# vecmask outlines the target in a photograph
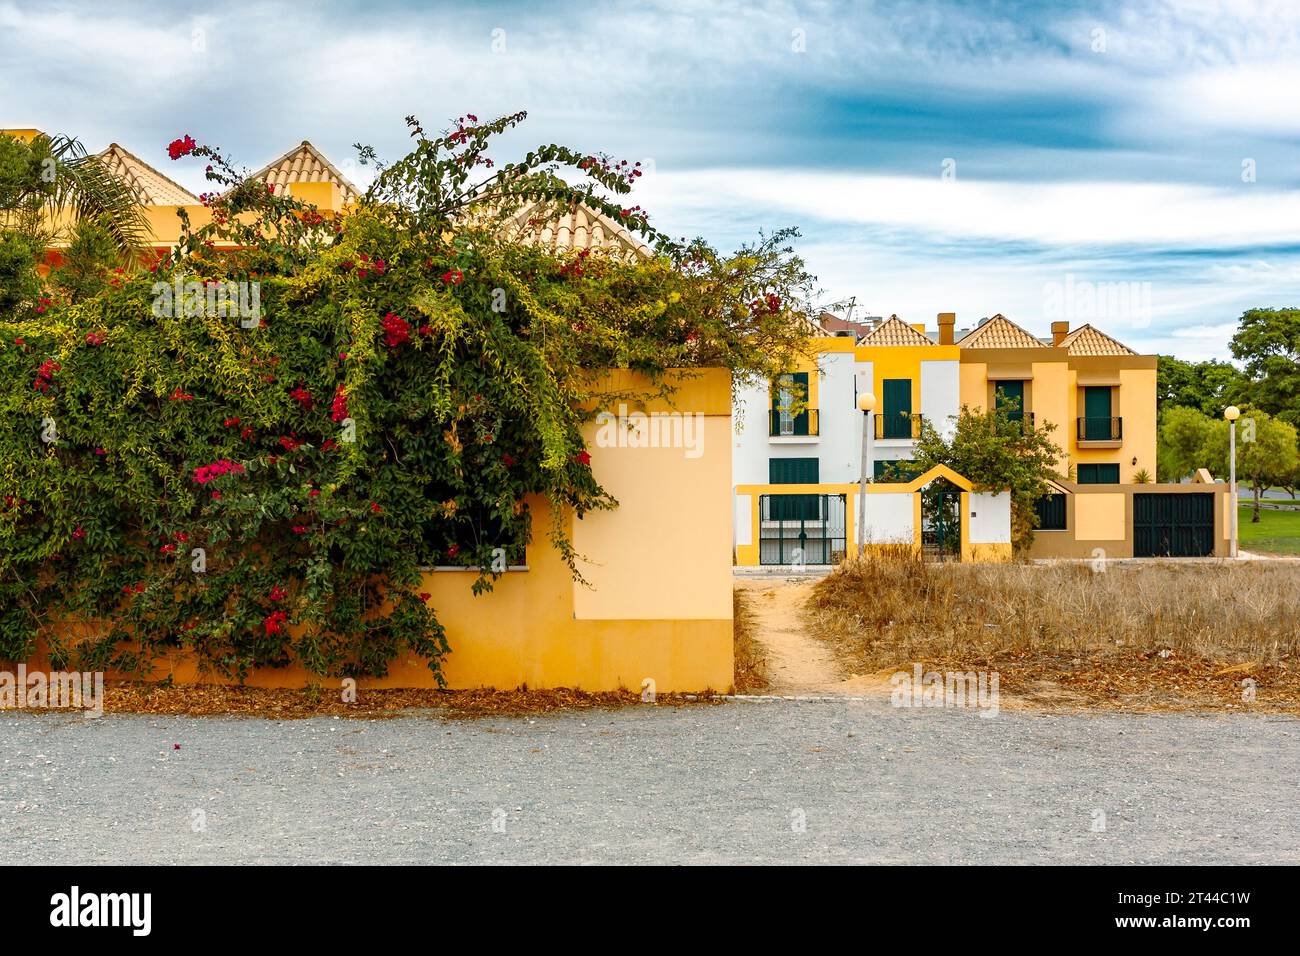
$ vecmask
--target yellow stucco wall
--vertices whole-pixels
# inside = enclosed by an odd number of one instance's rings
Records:
[[[1128,537],[1125,505],[1126,495],[1119,493],[1088,493],[1074,496],[1075,538],[1100,541],[1113,540],[1124,540]]]
[[[452,653],[444,660],[444,675],[451,688],[573,687],[591,691],[639,689],[648,677],[658,692],[730,690],[733,680],[730,526],[730,372],[714,369],[688,380],[676,397],[677,410],[705,414],[702,455],[690,459],[681,448],[599,448],[588,434],[593,472],[621,504],[615,511],[562,516],[584,561],[579,566],[591,589],[575,581],[549,541],[553,518],[543,497],[529,499],[534,533],[526,554],[527,569],[507,572],[487,595],[472,594],[473,571],[428,570],[422,585],[446,630]],[[387,678],[357,682],[363,689],[437,686],[423,659],[410,656],[393,662]],[[252,687],[299,687],[322,682],[299,666],[255,672],[247,682]],[[183,683],[218,679],[202,674],[191,656],[180,653],[159,662],[153,676]],[[617,373],[600,384],[636,384],[636,377]]]

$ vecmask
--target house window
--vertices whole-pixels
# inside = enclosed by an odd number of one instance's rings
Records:
[[[1108,386],[1087,386],[1084,390],[1084,415],[1082,425],[1082,439],[1088,441],[1109,441],[1115,439],[1112,420],[1112,388]]]
[[[817,484],[819,480],[819,458],[771,458],[769,462],[769,484]]]
[[[809,393],[809,373],[799,372],[780,376],[772,389],[772,408],[770,414],[770,436],[805,436],[816,433],[815,429],[810,431],[810,411],[806,407],[795,415],[794,406],[806,404]]]
[[[1043,495],[1036,499],[1035,507],[1038,518],[1038,530],[1067,530],[1065,494],[1054,493]]]
[[[910,379],[885,379],[882,383],[883,396],[881,437],[887,439],[912,439],[912,383]]]
[[[1015,421],[1023,421],[1025,411],[1025,382],[1008,380],[995,382],[995,409],[1006,409],[1008,418]]]
[[[920,470],[916,465],[915,461],[908,459],[898,459],[896,460],[874,460],[873,465],[873,476],[876,481],[884,483],[907,483],[920,474]]]
[[[1111,464],[1103,463],[1094,463],[1090,464],[1078,464],[1077,469],[1078,484],[1119,484],[1119,466],[1116,462]]]

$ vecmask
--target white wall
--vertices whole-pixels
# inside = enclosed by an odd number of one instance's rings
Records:
[[[924,361],[920,362],[921,376],[921,414],[937,429],[947,437],[955,427],[955,419],[960,409],[960,370],[959,361]]]
[[[867,543],[913,543],[915,534],[914,523],[914,496],[909,493],[867,493],[866,498],[866,509],[865,530]],[[861,519],[857,504],[861,496],[854,495],[855,514]]]
[[[968,539],[971,544],[1002,543],[1011,543],[1011,500],[1009,492],[997,493],[970,493],[969,498],[970,509]]]

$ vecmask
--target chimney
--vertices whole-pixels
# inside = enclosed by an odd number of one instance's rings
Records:
[[[1053,346],[1059,346],[1064,338],[1069,334],[1069,321],[1053,321],[1051,326]]]
[[[938,344],[943,345],[950,345],[954,344],[954,332],[956,313],[939,313],[937,318],[939,334]]]

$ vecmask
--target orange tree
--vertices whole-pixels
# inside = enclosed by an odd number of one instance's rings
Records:
[[[580,430],[593,397],[590,370],[636,368],[656,382],[667,368],[728,367],[741,379],[776,375],[803,346],[803,310],[810,279],[780,233],[726,257],[701,242],[671,243],[652,229],[643,212],[617,203],[636,181],[636,167],[548,146],[497,169],[486,154],[493,137],[524,119],[521,113],[486,124],[465,116],[433,138],[410,120],[416,142],[410,155],[380,169],[364,200],[341,221],[238,175],[220,153],[184,137],[171,144],[172,156],[207,160],[213,222],[184,232],[174,253],[148,270],[115,277],[94,296],[18,305],[0,327],[0,615],[0,658],[25,659],[43,635],[58,666],[144,668],[162,652],[183,647],[225,675],[300,662],[321,676],[382,675],[398,653],[418,652],[437,675],[448,645],[429,595],[421,593],[422,568],[432,564],[476,567],[475,591],[485,591],[531,541],[530,501],[542,499],[560,515],[617,506],[592,475]],[[655,252],[623,258],[553,251],[512,240],[504,224],[521,210],[542,217],[576,202],[597,209],[645,236]],[[551,541],[577,577],[579,559],[558,520]],[[72,619],[88,625],[74,642],[60,625]]]

